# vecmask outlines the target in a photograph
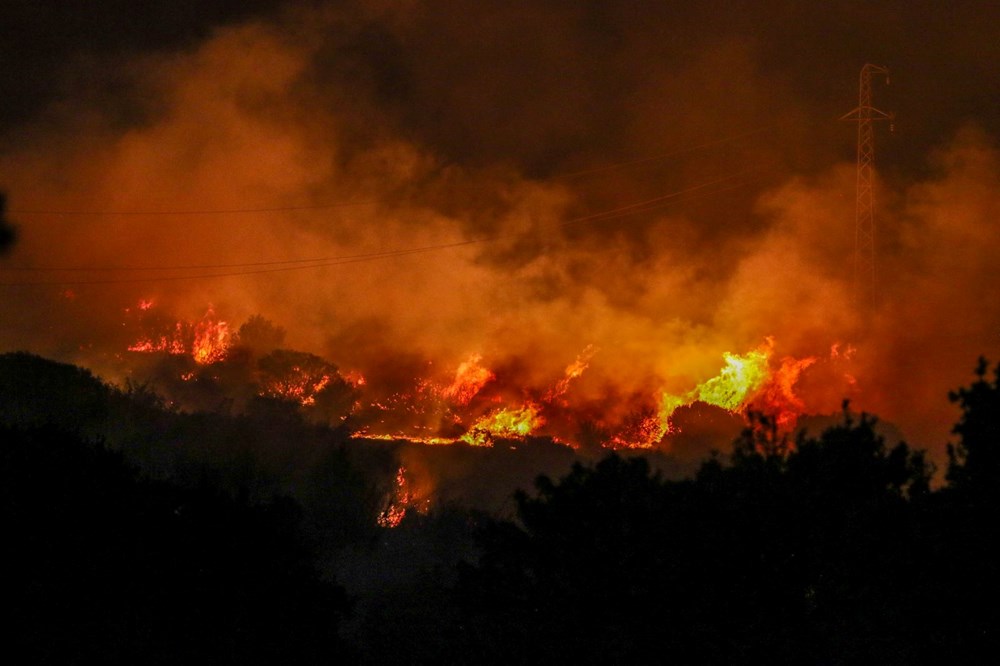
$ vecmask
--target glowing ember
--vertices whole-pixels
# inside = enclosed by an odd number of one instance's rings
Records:
[[[615,435],[605,444],[606,448],[617,449],[653,449],[666,433],[655,413],[637,417],[634,423],[628,425]]]
[[[184,342],[185,336],[185,326],[183,322],[177,322],[171,334],[167,335],[161,335],[154,339],[150,337],[146,337],[127,347],[128,351],[147,353],[163,352],[175,355],[182,355],[187,353],[187,347]]]
[[[384,528],[395,528],[401,523],[414,499],[408,487],[405,467],[401,466],[397,469],[396,484],[393,496],[388,505],[377,518],[378,525]]]
[[[315,404],[317,395],[330,383],[331,377],[327,374],[317,376],[297,366],[293,366],[288,374],[281,378],[273,381],[268,385],[262,394],[296,401],[304,406],[310,406]]]
[[[354,388],[358,388],[366,385],[366,379],[359,371],[351,370],[342,374],[343,380]]]

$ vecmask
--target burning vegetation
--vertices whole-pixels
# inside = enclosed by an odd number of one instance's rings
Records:
[[[589,344],[566,366],[561,376],[541,385],[509,362],[491,368],[482,354],[474,352],[445,372],[435,372],[428,362],[422,375],[395,379],[382,385],[372,385],[363,369],[341,370],[336,364],[317,355],[284,348],[285,330],[256,314],[234,331],[210,306],[203,317],[193,322],[164,317],[150,300],[144,300],[134,309],[138,338],[126,348],[129,353],[189,360],[157,366],[153,383],[168,387],[166,398],[185,408],[197,408],[183,384],[214,388],[216,397],[269,399],[290,404],[318,420],[348,428],[356,439],[400,441],[431,445],[458,444],[489,448],[499,442],[522,443],[531,437],[544,437],[574,449],[582,445],[614,449],[668,449],[682,429],[674,417],[679,408],[699,403],[744,417],[752,411],[768,415],[784,433],[793,430],[799,417],[816,409],[797,391],[800,378],[812,368],[824,365],[819,356],[776,358],[773,337],[743,354],[724,352],[719,370],[681,393],[660,389],[640,395],[611,396],[599,403],[574,389],[594,363],[600,368],[600,349]],[[828,360],[842,362],[851,355],[834,343]],[[392,506],[407,505],[399,495]],[[391,510],[383,521],[393,523]],[[592,424],[583,432],[581,423]]]

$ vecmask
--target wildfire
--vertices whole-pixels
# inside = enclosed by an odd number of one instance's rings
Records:
[[[204,365],[214,363],[224,359],[231,343],[231,336],[227,322],[218,320],[211,306],[200,321],[194,324],[183,321],[178,321],[172,325],[169,331],[140,337],[137,341],[127,347],[128,351],[144,353],[166,353],[174,355],[190,354],[196,363]],[[141,299],[136,307],[142,312],[149,312],[154,305],[152,300]]]
[[[478,354],[474,354],[458,366],[453,383],[440,392],[443,396],[462,406],[467,405],[486,384],[495,378],[494,374],[488,369],[481,365],[482,357]]]
[[[774,339],[769,337],[761,346],[741,356],[727,352],[723,354],[725,364],[717,375],[707,380],[688,393],[681,396],[665,393],[661,397],[660,424],[663,435],[676,431],[671,423],[671,416],[677,408],[698,401],[719,407],[735,413],[743,413],[752,408],[757,408],[775,417],[777,424],[783,428],[792,427],[805,408],[804,402],[794,393],[794,387],[801,373],[817,361],[816,357],[797,358],[785,357],[775,371],[771,367]]]
[[[384,528],[395,528],[401,523],[414,500],[413,494],[410,490],[406,477],[406,469],[403,465],[397,469],[394,492],[392,498],[377,519],[378,525]]]
[[[210,308],[206,313],[202,320],[195,325],[192,355],[195,361],[200,364],[210,364],[224,359],[230,344],[230,333],[227,322],[219,321],[215,318],[214,311]]]
[[[318,377],[295,365],[289,374],[280,379],[275,380],[269,384],[263,394],[295,401],[304,406],[311,406],[316,404],[316,396],[332,381],[330,375],[324,374]]]
[[[632,423],[628,424],[616,434],[612,436],[605,446],[612,449],[653,449],[666,433],[658,417],[654,414],[638,415]]]
[[[539,405],[529,401],[518,409],[502,408],[478,420],[460,440],[475,446],[491,446],[494,438],[522,438],[532,433],[545,422],[540,413],[541,409]]]
[[[589,366],[589,362],[598,350],[594,345],[588,345],[578,356],[575,361],[566,368],[564,376],[546,393],[545,402],[552,402],[566,394],[572,380],[580,377]]]
[[[553,440],[564,441],[583,431],[587,439],[611,449],[654,449],[665,438],[680,431],[672,419],[677,409],[701,401],[736,414],[760,410],[773,418],[780,429],[791,429],[807,408],[806,401],[795,392],[800,376],[818,361],[816,356],[775,358],[773,338],[743,354],[724,351],[721,366],[716,375],[681,393],[663,391],[656,395],[637,396],[625,416],[607,418],[608,415],[593,411],[595,403],[573,397],[573,383],[587,371],[598,350],[589,344],[567,365],[562,375],[546,387],[512,386],[510,375],[499,376],[474,352],[446,375],[414,377],[411,387],[383,394],[356,370],[343,373],[332,363],[310,353],[277,348],[264,355],[249,358],[257,363],[248,374],[260,395],[293,401],[304,407],[323,410],[323,416],[342,421],[352,418],[355,438],[401,440],[432,445],[462,442],[473,446],[491,446],[499,439],[522,439],[540,432],[544,426]],[[225,360],[234,344],[239,344],[227,323],[218,318],[210,306],[199,322],[161,323],[157,332],[148,332],[127,348],[134,352],[188,355],[200,366]],[[139,324],[155,331],[158,315],[151,313],[153,300],[141,299],[133,316],[139,317]],[[847,364],[857,351],[850,345],[834,344],[829,349],[829,362]],[[584,420],[594,425],[591,430],[579,431]],[[182,379],[189,382],[196,374],[189,371]],[[509,397],[521,393],[515,403]],[[851,381],[841,367],[838,372]]]
[[[794,393],[793,389],[798,380],[801,373],[817,361],[817,357],[808,357],[801,359],[786,357],[782,361],[780,366],[767,383],[753,400],[753,406],[768,414],[773,415],[779,428],[791,428],[803,412],[805,407],[804,401]]]
[[[184,341],[186,336],[186,325],[182,322],[177,322],[171,334],[164,334],[157,337],[144,337],[127,347],[128,351],[147,353],[165,352],[174,355],[182,355],[187,353],[187,346]]]

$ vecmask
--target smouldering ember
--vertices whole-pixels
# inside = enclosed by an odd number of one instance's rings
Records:
[[[257,376],[261,386],[260,395],[297,402],[303,406],[313,406],[322,392],[332,385],[330,384],[340,377],[336,366],[316,355],[288,350],[275,350],[257,360]]]
[[[385,528],[395,528],[400,524],[413,503],[414,497],[409,488],[406,476],[406,470],[405,466],[400,466],[397,471],[395,479],[395,486],[393,494],[386,507],[377,518],[378,525]]]

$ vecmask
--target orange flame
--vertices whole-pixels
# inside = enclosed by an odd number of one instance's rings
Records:
[[[183,322],[177,322],[174,329],[170,335],[162,335],[155,339],[148,337],[142,338],[135,343],[127,347],[128,351],[147,353],[163,352],[175,355],[182,355],[187,353],[186,346],[184,342],[185,332]]]
[[[753,406],[774,417],[779,428],[785,429],[793,427],[799,416],[803,413],[805,405],[802,399],[795,395],[793,390],[801,373],[817,361],[817,357],[808,357],[801,359],[786,357],[781,362],[780,366],[753,400]]]
[[[577,356],[576,360],[567,367],[563,378],[558,381],[546,394],[544,400],[547,402],[551,402],[558,398],[563,396],[568,391],[571,381],[581,376],[588,367],[591,359],[598,350],[594,345],[590,344]]]
[[[496,377],[491,371],[480,364],[482,357],[478,354],[474,354],[458,366],[453,383],[449,386],[442,390],[441,394],[458,404],[463,406],[467,405],[486,384]]]
[[[211,364],[224,359],[231,342],[231,336],[227,322],[216,320],[213,309],[209,308],[202,320],[196,325],[192,353],[194,360],[200,364]]]

